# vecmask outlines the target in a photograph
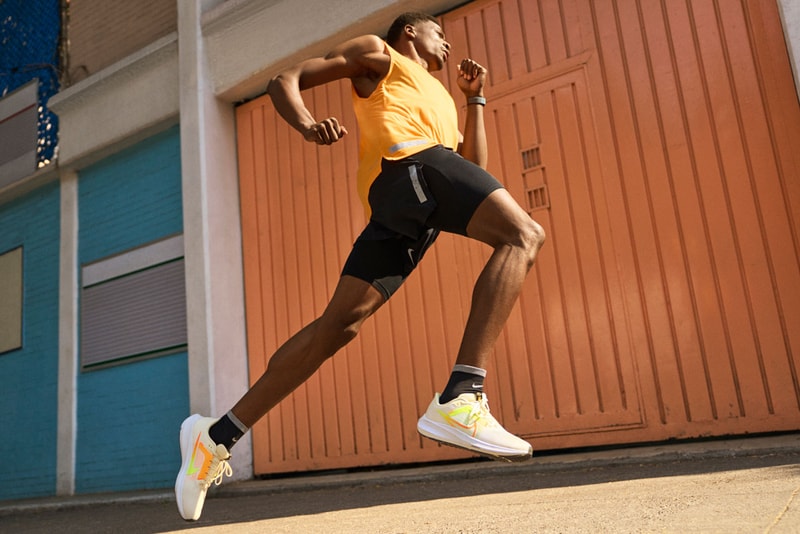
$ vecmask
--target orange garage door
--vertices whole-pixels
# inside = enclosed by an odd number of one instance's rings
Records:
[[[800,274],[798,250],[800,115],[775,0],[712,1],[538,0],[475,1],[441,18],[456,55],[469,55],[490,68],[487,119],[491,156],[490,168],[550,236],[496,349],[487,387],[494,411],[509,429],[527,437],[540,449],[661,440],[671,438],[794,429],[800,427],[800,388],[797,371],[800,354]],[[473,283],[490,251],[459,237],[443,236],[406,286],[364,327],[361,336],[254,428],[255,474],[433,460],[463,456],[460,452],[421,441],[414,430],[417,417],[445,381],[459,343]],[[355,135],[331,148],[309,145],[277,117],[267,97],[242,105],[237,112],[251,380],[262,374],[272,350],[321,312],[336,283],[341,266],[364,221],[353,187],[358,148]],[[355,130],[347,83],[311,90],[306,97],[317,116],[335,115]],[[441,80],[455,89],[452,64]]]

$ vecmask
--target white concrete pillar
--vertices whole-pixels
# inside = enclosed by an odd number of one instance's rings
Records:
[[[59,287],[59,322],[57,434],[56,495],[73,495],[75,491],[77,416],[78,329],[78,174],[73,170],[63,170],[60,174],[60,264]]]
[[[208,64],[201,27],[201,16],[206,3],[201,0],[179,0],[178,5],[179,88],[184,234],[187,295],[187,318],[189,357],[189,388],[191,411],[206,415],[220,416],[230,409],[248,387],[241,239],[235,135],[234,109],[232,104],[216,99],[210,82]],[[252,478],[252,456],[250,436],[237,444],[233,457],[234,478]]]
[[[780,11],[786,41],[794,76],[796,90],[798,95],[798,99],[800,99],[800,1],[796,0],[778,0],[779,11]]]

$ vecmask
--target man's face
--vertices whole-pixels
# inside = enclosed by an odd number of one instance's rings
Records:
[[[439,25],[431,21],[421,21],[414,25],[415,35],[415,47],[420,56],[428,62],[428,71],[437,71],[442,69],[449,56],[450,50],[450,44],[445,40],[445,36],[443,31]]]

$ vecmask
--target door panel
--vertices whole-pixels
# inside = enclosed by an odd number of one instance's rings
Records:
[[[487,108],[489,129],[500,142],[501,171],[510,192],[545,229],[548,239],[520,301],[520,324],[509,324],[507,337],[512,336],[516,325],[525,335],[509,346],[507,366],[511,369],[526,369],[532,385],[514,384],[512,401],[521,414],[516,431],[523,434],[542,435],[643,425],[623,316],[615,317],[610,303],[619,287],[614,264],[608,264],[608,242],[603,240],[611,231],[602,189],[603,178],[599,159],[584,62],[566,62],[560,75],[554,71],[542,82],[532,75],[530,86],[519,85],[512,93],[493,99]],[[620,337],[616,330],[616,324],[624,326]]]
[[[800,424],[800,269],[800,186],[800,111],[775,1],[476,0],[442,16],[442,24],[456,56],[472,57],[489,68],[486,117],[491,171],[546,230],[548,239],[493,353],[487,388],[493,412],[507,428],[546,449],[797,429]],[[364,326],[360,336],[253,429],[256,474],[458,458],[465,454],[418,438],[414,424],[436,390],[443,388],[459,345],[475,281],[491,250],[461,237],[444,235],[398,294]],[[342,143],[321,148],[308,144],[279,119],[266,96],[237,108],[247,322],[251,380],[256,380],[281,342],[322,312],[364,218],[354,190],[358,146],[348,84],[340,82],[304,93],[316,116],[337,115],[352,133]],[[454,94],[463,121],[465,106],[456,86],[454,64],[437,76]]]

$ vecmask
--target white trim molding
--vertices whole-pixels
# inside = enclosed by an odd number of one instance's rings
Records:
[[[75,491],[77,416],[78,327],[78,174],[71,170],[63,170],[61,174],[60,205],[61,214],[60,249],[59,304],[58,389],[57,428],[56,490],[57,495],[73,495]]]
[[[59,165],[81,168],[114,152],[131,145],[177,122],[179,110],[178,93],[178,63],[177,34],[173,33],[51,97],[47,106],[59,116]]]
[[[184,246],[183,235],[176,235],[146,245],[99,261],[84,265],[82,269],[82,276],[81,283],[82,287],[87,287],[176,259],[184,257]]]

